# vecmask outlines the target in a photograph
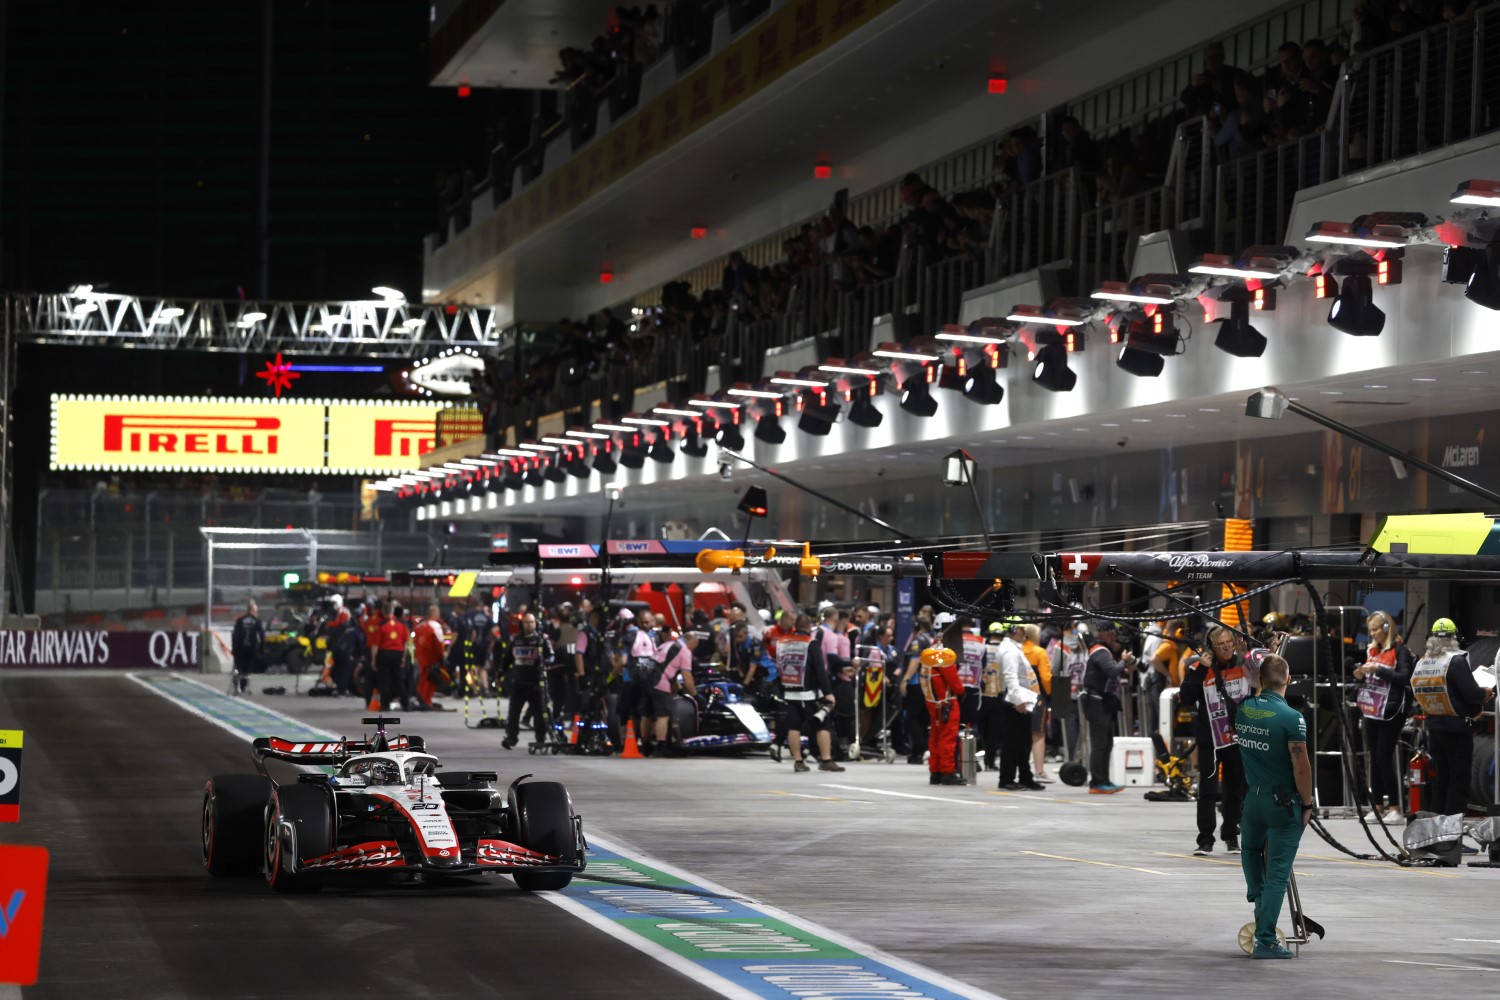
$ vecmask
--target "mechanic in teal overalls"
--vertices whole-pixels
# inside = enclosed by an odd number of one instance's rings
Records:
[[[1241,826],[1242,866],[1247,885],[1247,899],[1255,904],[1256,932],[1253,959],[1292,959],[1293,952],[1278,942],[1276,928],[1302,833],[1311,816],[1314,802],[1305,718],[1284,700],[1290,672],[1286,661],[1279,656],[1267,655],[1260,666],[1261,694],[1246,699],[1238,708],[1235,726],[1247,787]]]

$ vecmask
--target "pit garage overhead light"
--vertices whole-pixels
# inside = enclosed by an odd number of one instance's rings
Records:
[[[984,345],[1002,345],[1008,342],[1004,337],[968,332],[968,328],[960,325],[948,325],[935,335],[936,340],[958,343]]]
[[[1183,276],[1151,274],[1134,278],[1129,282],[1106,281],[1100,289],[1094,291],[1091,295],[1094,300],[1170,306],[1176,301],[1173,293],[1183,291],[1187,283]]]
[[[1332,301],[1328,316],[1329,325],[1342,332],[1356,336],[1377,336],[1382,332],[1385,321],[1385,313],[1373,304],[1372,281],[1368,275],[1350,274],[1343,278],[1339,293]]]
[[[675,451],[668,445],[668,435],[664,432],[656,435],[648,451],[648,455],[652,460],[665,464],[671,463],[676,457]]]
[[[1063,311],[1050,306],[1046,309],[1032,305],[1020,305],[1012,308],[1006,319],[1013,323],[1033,325],[1070,326],[1080,326],[1086,323],[1088,319],[1073,311]]]
[[[899,405],[905,411],[919,417],[932,417],[937,411],[937,400],[932,396],[930,380],[931,368],[923,372],[914,373],[901,383]]]
[[[1076,386],[1077,376],[1068,366],[1066,349],[1062,344],[1052,343],[1038,349],[1032,376],[1034,383],[1050,391],[1057,392],[1070,391]]]
[[[1426,216],[1419,213],[1378,212],[1360,216],[1351,223],[1321,222],[1314,224],[1305,237],[1307,241],[1374,248],[1398,248],[1407,246],[1428,222]]]
[[[911,349],[895,342],[885,342],[872,352],[873,356],[891,360],[917,362],[926,363],[940,360],[940,355],[934,353]]]
[[[777,400],[783,398],[783,393],[779,391],[755,388],[745,384],[739,384],[727,390],[728,395],[739,397],[772,400]]]
[[[256,311],[252,311],[243,314],[236,323],[241,327],[247,327],[263,321],[268,318],[266,312]]]
[[[783,371],[778,371],[775,376],[769,379],[770,384],[810,388],[824,388],[830,384],[830,380],[810,377],[810,373],[802,372],[795,373]]]
[[[527,458],[531,457],[531,453],[515,449],[510,449],[502,448],[490,453],[482,453],[481,458],[507,459],[520,458]]]
[[[715,440],[720,447],[735,451],[742,450],[745,446],[745,439],[738,426],[732,423],[720,424],[714,435]]]
[[[396,304],[406,301],[406,296],[399,290],[389,286],[375,286],[370,290],[386,304]]]
[[[829,434],[833,425],[838,419],[841,409],[837,401],[823,391],[810,391],[804,395],[801,414],[798,420],[798,429],[815,436],[825,436]]]
[[[182,307],[166,307],[158,311],[155,318],[162,321],[168,321],[179,318],[186,312]]]
[[[849,407],[846,416],[848,421],[856,426],[867,428],[874,428],[880,426],[883,420],[883,414],[874,404],[874,397],[880,392],[880,384],[876,379],[870,379],[868,386],[850,390],[848,395]]]
[[[637,428],[622,424],[605,422],[597,422],[592,425],[593,429],[597,431],[604,431],[616,433],[628,433],[633,431]]]
[[[1480,205],[1500,207],[1500,181],[1471,179],[1461,183],[1450,199],[1451,203]]]
[[[998,405],[1004,398],[1004,387],[999,384],[997,370],[983,364],[970,370],[963,380],[962,393],[965,398],[980,405]]]
[[[1249,323],[1250,307],[1247,294],[1240,297],[1223,299],[1232,303],[1229,318],[1216,321],[1219,327],[1214,343],[1217,348],[1236,357],[1247,358],[1261,357],[1265,350],[1268,340]]]
[[[651,413],[666,416],[672,416],[690,418],[701,418],[704,412],[672,407],[659,406],[652,409]]]
[[[1445,252],[1443,266],[1443,281],[1449,283],[1465,283],[1465,297],[1477,304],[1492,310],[1500,310],[1500,245],[1492,244],[1486,248],[1450,247]]]
[[[609,448],[605,446],[596,453],[593,464],[593,469],[603,475],[611,475],[617,471],[618,466]]]
[[[770,444],[778,445],[786,441],[786,431],[781,426],[778,414],[774,411],[768,411],[761,414],[757,420],[754,436],[757,440]]]
[[[522,449],[538,452],[555,452],[560,451],[558,447],[550,445],[533,442],[523,442],[518,445]]]
[[[671,426],[670,421],[649,417],[645,417],[633,414],[623,417],[621,422],[628,425],[658,427],[667,427]]]
[[[1280,277],[1280,269],[1273,261],[1255,262],[1246,259],[1216,254],[1206,254],[1189,269],[1190,273],[1248,279],[1274,279]]]
[[[697,458],[705,457],[708,450],[708,445],[703,439],[697,424],[689,424],[679,447],[681,452],[685,455]]]
[[[607,440],[611,436],[607,433],[603,433],[594,431],[578,429],[571,429],[565,432],[567,436],[580,439]]]
[[[688,401],[689,405],[706,408],[719,409],[739,409],[741,405],[739,402],[705,397],[696,397]]]
[[[882,374],[881,369],[845,363],[844,359],[838,358],[830,358],[818,366],[819,371],[836,374],[859,375],[871,377],[876,377]]]
[[[564,437],[554,437],[548,436],[541,439],[544,443],[556,445],[566,448],[579,447],[580,442]]]
[[[566,482],[567,475],[560,461],[553,461],[548,463],[543,474],[545,480],[558,483]]]

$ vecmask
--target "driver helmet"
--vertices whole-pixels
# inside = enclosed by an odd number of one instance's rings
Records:
[[[335,610],[343,609],[344,601],[343,594],[333,593],[328,599]]]

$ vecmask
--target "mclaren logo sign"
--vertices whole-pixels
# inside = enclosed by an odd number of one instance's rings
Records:
[[[434,447],[438,404],[323,400],[230,399],[173,397],[116,397],[55,395],[52,399],[52,468],[63,470],[160,470],[321,474],[382,474],[418,468],[420,455]]]

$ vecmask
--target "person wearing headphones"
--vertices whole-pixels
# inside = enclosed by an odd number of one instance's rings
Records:
[[[1406,717],[1415,658],[1399,636],[1391,616],[1383,611],[1375,611],[1367,619],[1367,631],[1370,639],[1366,662],[1353,670],[1353,677],[1361,682],[1357,695],[1357,704],[1362,717],[1363,734],[1370,761],[1370,811],[1366,819],[1373,820],[1383,812],[1385,822],[1396,822],[1402,818],[1396,754],[1396,746]]]
[[[1434,768],[1432,782],[1432,811],[1444,815],[1462,814],[1466,811],[1473,753],[1473,723],[1491,693],[1481,689],[1475,680],[1466,653],[1459,648],[1458,631],[1452,618],[1439,618],[1433,623],[1423,656],[1415,665],[1410,680],[1413,695],[1426,720],[1428,743]]]

